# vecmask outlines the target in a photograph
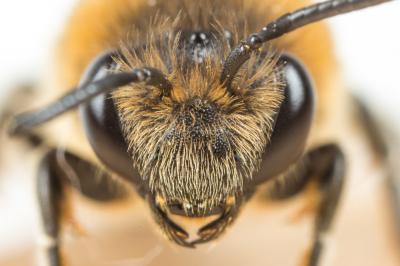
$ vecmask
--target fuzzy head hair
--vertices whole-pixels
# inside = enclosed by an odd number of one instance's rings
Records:
[[[122,46],[123,58],[120,63],[122,71],[144,66],[157,68],[165,73],[173,88],[168,95],[164,95],[158,88],[137,84],[121,88],[112,94],[120,115],[124,136],[127,141],[132,159],[144,182],[153,195],[159,195],[169,204],[176,202],[180,203],[187,213],[200,216],[209,210],[222,204],[228,197],[242,195],[245,183],[251,181],[253,172],[259,167],[262,155],[271,135],[275,116],[283,99],[281,81],[275,67],[276,57],[266,56],[263,51],[253,56],[238,74],[233,84],[234,95],[219,82],[224,60],[231,48],[226,38],[226,30],[218,30],[218,21],[215,21],[209,44],[200,55],[188,47],[182,26],[185,20],[181,16],[172,22],[160,18],[155,22],[151,33],[144,36],[135,35],[143,42],[136,42],[132,50],[132,43]],[[235,31],[232,36],[242,35]]]

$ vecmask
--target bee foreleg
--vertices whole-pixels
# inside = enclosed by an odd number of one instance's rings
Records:
[[[37,192],[40,210],[44,228],[45,237],[43,243],[46,253],[45,255],[50,266],[58,266],[65,265],[60,252],[60,232],[63,213],[67,200],[65,190],[66,186],[71,186],[75,188],[83,195],[97,201],[109,201],[122,198],[126,194],[122,191],[113,189],[109,180],[106,180],[106,173],[102,172],[94,165],[66,151],[54,149],[47,153],[42,160],[39,169],[37,181]],[[101,175],[101,180],[95,177]]]
[[[59,232],[61,212],[61,207],[63,199],[62,181],[57,176],[52,166],[53,164],[53,154],[49,153],[43,158],[39,168],[39,171],[37,181],[37,188],[41,218],[43,220],[43,224],[45,236],[44,235],[45,242],[41,243],[43,248],[45,249],[45,253],[48,260],[48,264],[52,266],[61,266],[61,259],[59,247]]]
[[[312,266],[318,265],[319,260],[324,247],[324,241],[330,229],[337,207],[341,194],[344,181],[345,167],[344,155],[338,146],[334,144],[328,144],[312,150],[304,156],[303,160],[295,167],[289,171],[283,178],[282,182],[277,182],[270,193],[273,199],[284,199],[293,196],[302,191],[310,184],[315,184],[318,192],[319,199],[315,199],[318,204],[316,207],[316,215],[314,229],[313,243],[310,251],[307,255],[306,261],[303,265]]]
[[[307,156],[306,166],[308,169],[308,176],[317,181],[319,191],[321,192],[321,199],[317,211],[314,229],[314,243],[308,260],[307,265],[318,265],[318,261],[324,246],[324,241],[330,229],[343,188],[345,171],[345,160],[344,155],[339,147],[333,144],[319,147],[312,151]]]

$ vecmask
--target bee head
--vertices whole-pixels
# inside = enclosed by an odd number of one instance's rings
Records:
[[[219,82],[223,64],[223,58],[229,51],[227,46],[223,45],[225,35],[216,33],[185,33],[179,32],[174,34],[166,35],[163,41],[152,39],[150,45],[134,51],[122,48],[124,60],[119,61],[119,71],[128,72],[136,67],[149,66],[159,69],[164,73],[171,86],[169,91],[163,91],[156,87],[143,84],[131,84],[113,92],[112,97],[115,104],[130,157],[148,193],[160,209],[167,213],[190,217],[204,217],[217,214],[222,215],[234,201],[236,206],[251,188],[246,185],[252,182],[252,175],[259,168],[264,150],[273,131],[274,121],[284,97],[283,85],[276,70],[276,57],[258,53],[238,75],[234,83],[235,95]]]

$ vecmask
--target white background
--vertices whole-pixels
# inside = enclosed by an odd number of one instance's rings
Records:
[[[348,85],[364,98],[385,118],[390,120],[395,127],[400,128],[400,29],[400,0],[392,3],[329,20],[333,27],[338,56]],[[15,0],[0,2],[0,101],[6,90],[12,84],[22,80],[31,80],[39,75],[49,57],[51,48],[75,0]],[[33,211],[26,202],[31,198],[26,192],[25,185],[9,179],[0,190],[0,256],[14,247],[19,246],[23,238],[30,235],[32,216]]]

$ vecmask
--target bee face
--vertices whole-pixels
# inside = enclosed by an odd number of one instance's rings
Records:
[[[124,135],[132,161],[149,193],[161,209],[175,214],[193,217],[200,217],[223,213],[229,206],[230,199],[243,197],[246,184],[251,182],[252,175],[258,168],[272,129],[275,116],[283,99],[282,87],[274,67],[275,62],[272,57],[261,54],[255,56],[248,66],[238,77],[234,85],[236,93],[232,94],[220,84],[219,78],[222,67],[223,57],[228,51],[224,41],[225,36],[216,32],[181,32],[173,30],[164,35],[164,39],[150,38],[150,42],[143,47],[132,52],[124,48],[123,58],[127,62],[119,62],[123,71],[128,71],[137,66],[151,66],[162,70],[173,86],[167,96],[157,88],[141,85],[127,86],[114,92],[113,96],[119,115]]]

